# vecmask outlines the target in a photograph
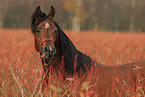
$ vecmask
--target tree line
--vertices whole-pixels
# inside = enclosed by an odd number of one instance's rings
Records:
[[[52,5],[54,6],[56,10],[56,14],[55,19],[63,29],[74,30],[72,31],[88,30],[99,31],[97,30],[108,31],[126,31],[131,32],[136,31],[136,32],[140,31],[144,32],[145,30],[145,0],[1,0],[0,3],[0,13],[1,11],[0,18],[0,28],[29,28],[30,24],[31,16],[35,9],[38,5],[41,5],[42,10],[48,13],[49,13],[50,9],[51,4]]]

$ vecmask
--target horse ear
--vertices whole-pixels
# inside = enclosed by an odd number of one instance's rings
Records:
[[[37,19],[40,18],[41,14],[41,9],[39,5],[35,10],[35,15]]]
[[[49,18],[53,19],[55,15],[55,10],[53,6],[51,6],[51,10],[48,15]]]

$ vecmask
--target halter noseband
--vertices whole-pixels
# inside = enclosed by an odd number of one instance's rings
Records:
[[[40,42],[40,40],[38,38],[38,34],[36,34],[36,39],[39,45],[41,45],[46,41],[50,41],[54,42],[54,40],[50,38],[44,40]]]
[[[36,33],[36,39],[39,45],[43,44],[45,41],[50,41],[54,42],[54,40],[50,38],[46,39],[41,42],[40,41],[38,38],[38,33]],[[46,16],[46,17],[43,18],[38,21],[35,22],[35,27],[34,25],[35,29],[36,29],[37,26],[43,21],[47,19],[51,20],[50,19],[50,18]],[[57,29],[55,26],[55,31],[56,33]],[[52,19],[51,21],[53,22]],[[55,23],[54,22],[54,24],[55,24]],[[35,32],[36,32],[36,31],[35,30]]]
[[[44,63],[44,66],[43,66],[43,74],[42,75],[41,81],[39,83],[35,91],[34,91],[34,93],[33,92],[34,96],[37,91],[41,83],[41,84],[44,77],[44,75],[46,76],[45,72],[47,73],[48,71],[46,70],[46,67],[49,67],[52,63],[54,57],[53,56],[49,63],[47,64]],[[36,39],[39,45],[39,50],[42,47],[40,45],[42,45],[45,41],[51,41],[54,42],[54,40],[50,38],[46,39],[45,40],[41,41],[38,39],[38,33],[36,33]],[[37,27],[41,22],[44,21],[45,19],[49,19],[50,20],[49,17],[46,16],[46,17],[41,18],[40,20],[35,22],[35,25],[33,27],[34,29],[33,29],[34,32],[37,32],[35,31],[37,26]],[[41,55],[41,60],[45,59],[43,57],[45,56],[45,53],[43,55]],[[55,33],[57,31],[57,27],[55,27]],[[51,20],[52,22],[55,22]],[[55,24],[55,23],[54,24]],[[45,62],[45,61],[44,62]]]

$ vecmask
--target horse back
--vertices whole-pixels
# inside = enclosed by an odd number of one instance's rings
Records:
[[[104,97],[108,95],[110,97],[117,97],[121,96],[122,97],[126,97],[128,95],[133,95],[138,92],[140,91],[137,91],[137,88],[142,86],[139,85],[143,85],[141,84],[145,83],[144,79],[145,73],[145,60],[139,60],[141,61],[137,61],[130,63],[119,65],[108,65],[98,64],[98,68],[97,68],[99,72],[98,81],[97,80],[98,86],[97,85],[98,96],[100,93],[100,96],[98,97]],[[145,88],[142,89],[145,91]],[[141,87],[145,87],[145,86],[143,86]]]

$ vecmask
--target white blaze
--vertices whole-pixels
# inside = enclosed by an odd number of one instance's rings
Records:
[[[49,24],[47,21],[45,24],[45,29],[48,29],[50,25]]]

